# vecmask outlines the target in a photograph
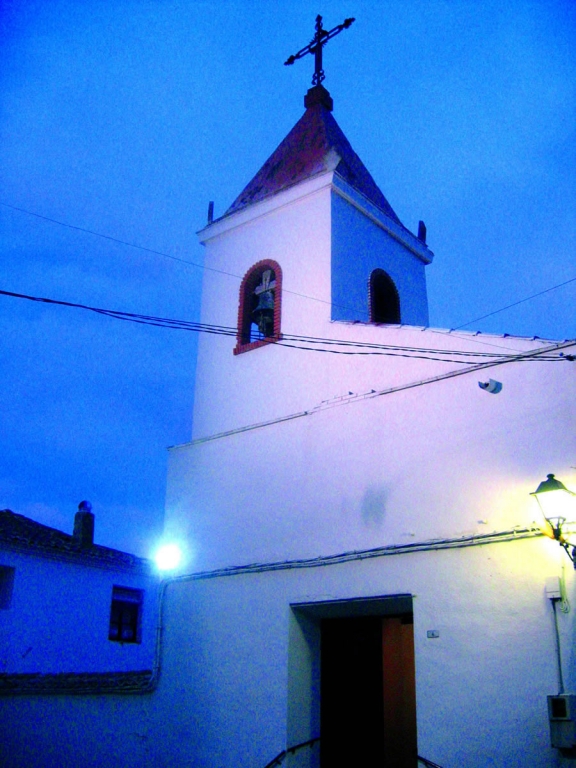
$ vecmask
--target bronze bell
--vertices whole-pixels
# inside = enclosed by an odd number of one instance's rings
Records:
[[[262,336],[267,337],[273,335],[274,317],[274,296],[272,290],[266,290],[259,294],[257,306],[252,313],[252,318],[257,325]]]

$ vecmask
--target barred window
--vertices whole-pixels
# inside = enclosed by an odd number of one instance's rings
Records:
[[[141,643],[141,618],[144,590],[113,586],[109,630],[109,640],[125,643]]]
[[[15,569],[14,567],[0,565],[0,609],[9,609],[11,605],[14,581]]]

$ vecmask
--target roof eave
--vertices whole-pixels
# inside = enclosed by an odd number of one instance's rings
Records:
[[[334,192],[344,199],[403,245],[423,262],[427,264],[431,263],[435,254],[430,250],[426,244],[411,232],[402,224],[391,217],[363,194],[341,177],[336,171],[333,176],[332,187]]]
[[[224,233],[248,222],[269,214],[283,207],[294,203],[331,186],[334,175],[334,170],[325,170],[303,181],[299,181],[271,194],[260,200],[243,207],[236,211],[226,214],[210,223],[202,229],[197,232],[200,243],[204,244],[208,241]]]

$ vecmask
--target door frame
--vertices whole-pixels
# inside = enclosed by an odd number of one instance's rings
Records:
[[[288,650],[288,677],[287,746],[303,743],[317,737],[320,733],[320,660],[321,620],[328,618],[349,618],[373,616],[383,617],[404,614],[413,614],[413,595],[401,594],[294,603],[290,603]],[[316,768],[319,764],[319,749],[303,750],[286,764],[303,768]]]

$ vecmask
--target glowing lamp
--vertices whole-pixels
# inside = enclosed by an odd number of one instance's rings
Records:
[[[179,546],[173,543],[169,543],[161,546],[156,553],[155,560],[158,570],[165,571],[175,570],[181,562],[182,556],[182,552]]]
[[[536,499],[544,520],[543,533],[555,540],[562,546],[576,567],[576,547],[572,547],[572,552],[569,551],[569,544],[564,537],[563,530],[564,524],[574,516],[574,498],[576,494],[566,488],[563,483],[555,478],[554,474],[548,474],[546,480],[541,482],[536,490],[530,494]]]

